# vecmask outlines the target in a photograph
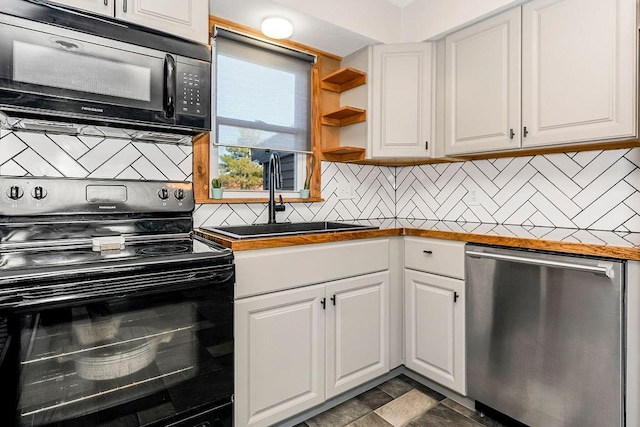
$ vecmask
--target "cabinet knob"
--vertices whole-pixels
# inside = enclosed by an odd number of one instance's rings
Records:
[[[515,133],[513,129],[510,129],[510,139],[514,139],[515,135]]]
[[[523,136],[526,137],[527,137],[527,136],[529,132],[527,129],[526,125],[523,129]]]

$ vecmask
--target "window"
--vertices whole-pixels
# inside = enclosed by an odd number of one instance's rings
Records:
[[[214,127],[212,134],[214,148],[211,153],[210,176],[220,178],[224,189],[234,191],[268,190],[268,162],[271,152],[278,152],[281,159],[284,191],[296,191],[302,188],[306,174],[307,156],[312,154],[311,139],[311,68],[315,59],[313,55],[293,50],[232,31],[217,28],[214,44],[214,92],[213,96],[214,112]]]

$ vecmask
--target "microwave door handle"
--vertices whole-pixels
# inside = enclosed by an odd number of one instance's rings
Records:
[[[175,112],[176,94],[176,65],[174,57],[171,55],[167,54],[165,58],[164,68],[165,78],[164,103],[163,108],[164,106],[165,115],[168,119],[174,117]]]

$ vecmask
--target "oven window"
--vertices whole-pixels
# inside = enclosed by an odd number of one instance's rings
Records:
[[[233,344],[232,311],[233,285],[229,284],[136,299],[122,299],[54,309],[20,316],[21,332],[20,383],[18,401],[18,415],[21,425],[35,426],[48,424],[89,426],[110,423],[135,426],[181,418],[180,414],[195,414],[202,409],[230,402],[233,391]]]
[[[63,44],[69,51],[14,40],[13,45],[13,80],[20,82],[58,88],[148,102],[151,98],[151,69],[136,65],[79,53],[73,51],[76,42],[79,50],[84,46],[79,42],[60,40],[56,42]]]

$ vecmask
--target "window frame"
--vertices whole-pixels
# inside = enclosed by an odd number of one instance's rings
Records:
[[[311,147],[312,155],[306,155],[306,163],[309,167],[312,163],[312,158],[316,158],[310,188],[310,197],[306,199],[297,198],[297,191],[278,191],[278,194],[282,193],[284,201],[288,203],[296,203],[319,202],[324,201],[321,196],[321,161],[323,157],[321,151],[322,126],[320,118],[321,104],[322,104],[319,73],[325,59],[332,61],[342,61],[341,57],[294,42],[286,40],[271,40],[275,43],[311,53],[317,55],[317,63],[312,66],[311,85],[311,117],[310,121]],[[211,133],[207,132],[193,139],[193,180],[196,203],[203,204],[264,203],[268,202],[268,191],[248,191],[240,197],[236,197],[238,192],[230,191],[221,199],[212,199],[210,192],[210,155],[214,148],[211,139]],[[269,40],[257,30],[210,15],[209,20],[209,27],[211,32],[216,26]]]

